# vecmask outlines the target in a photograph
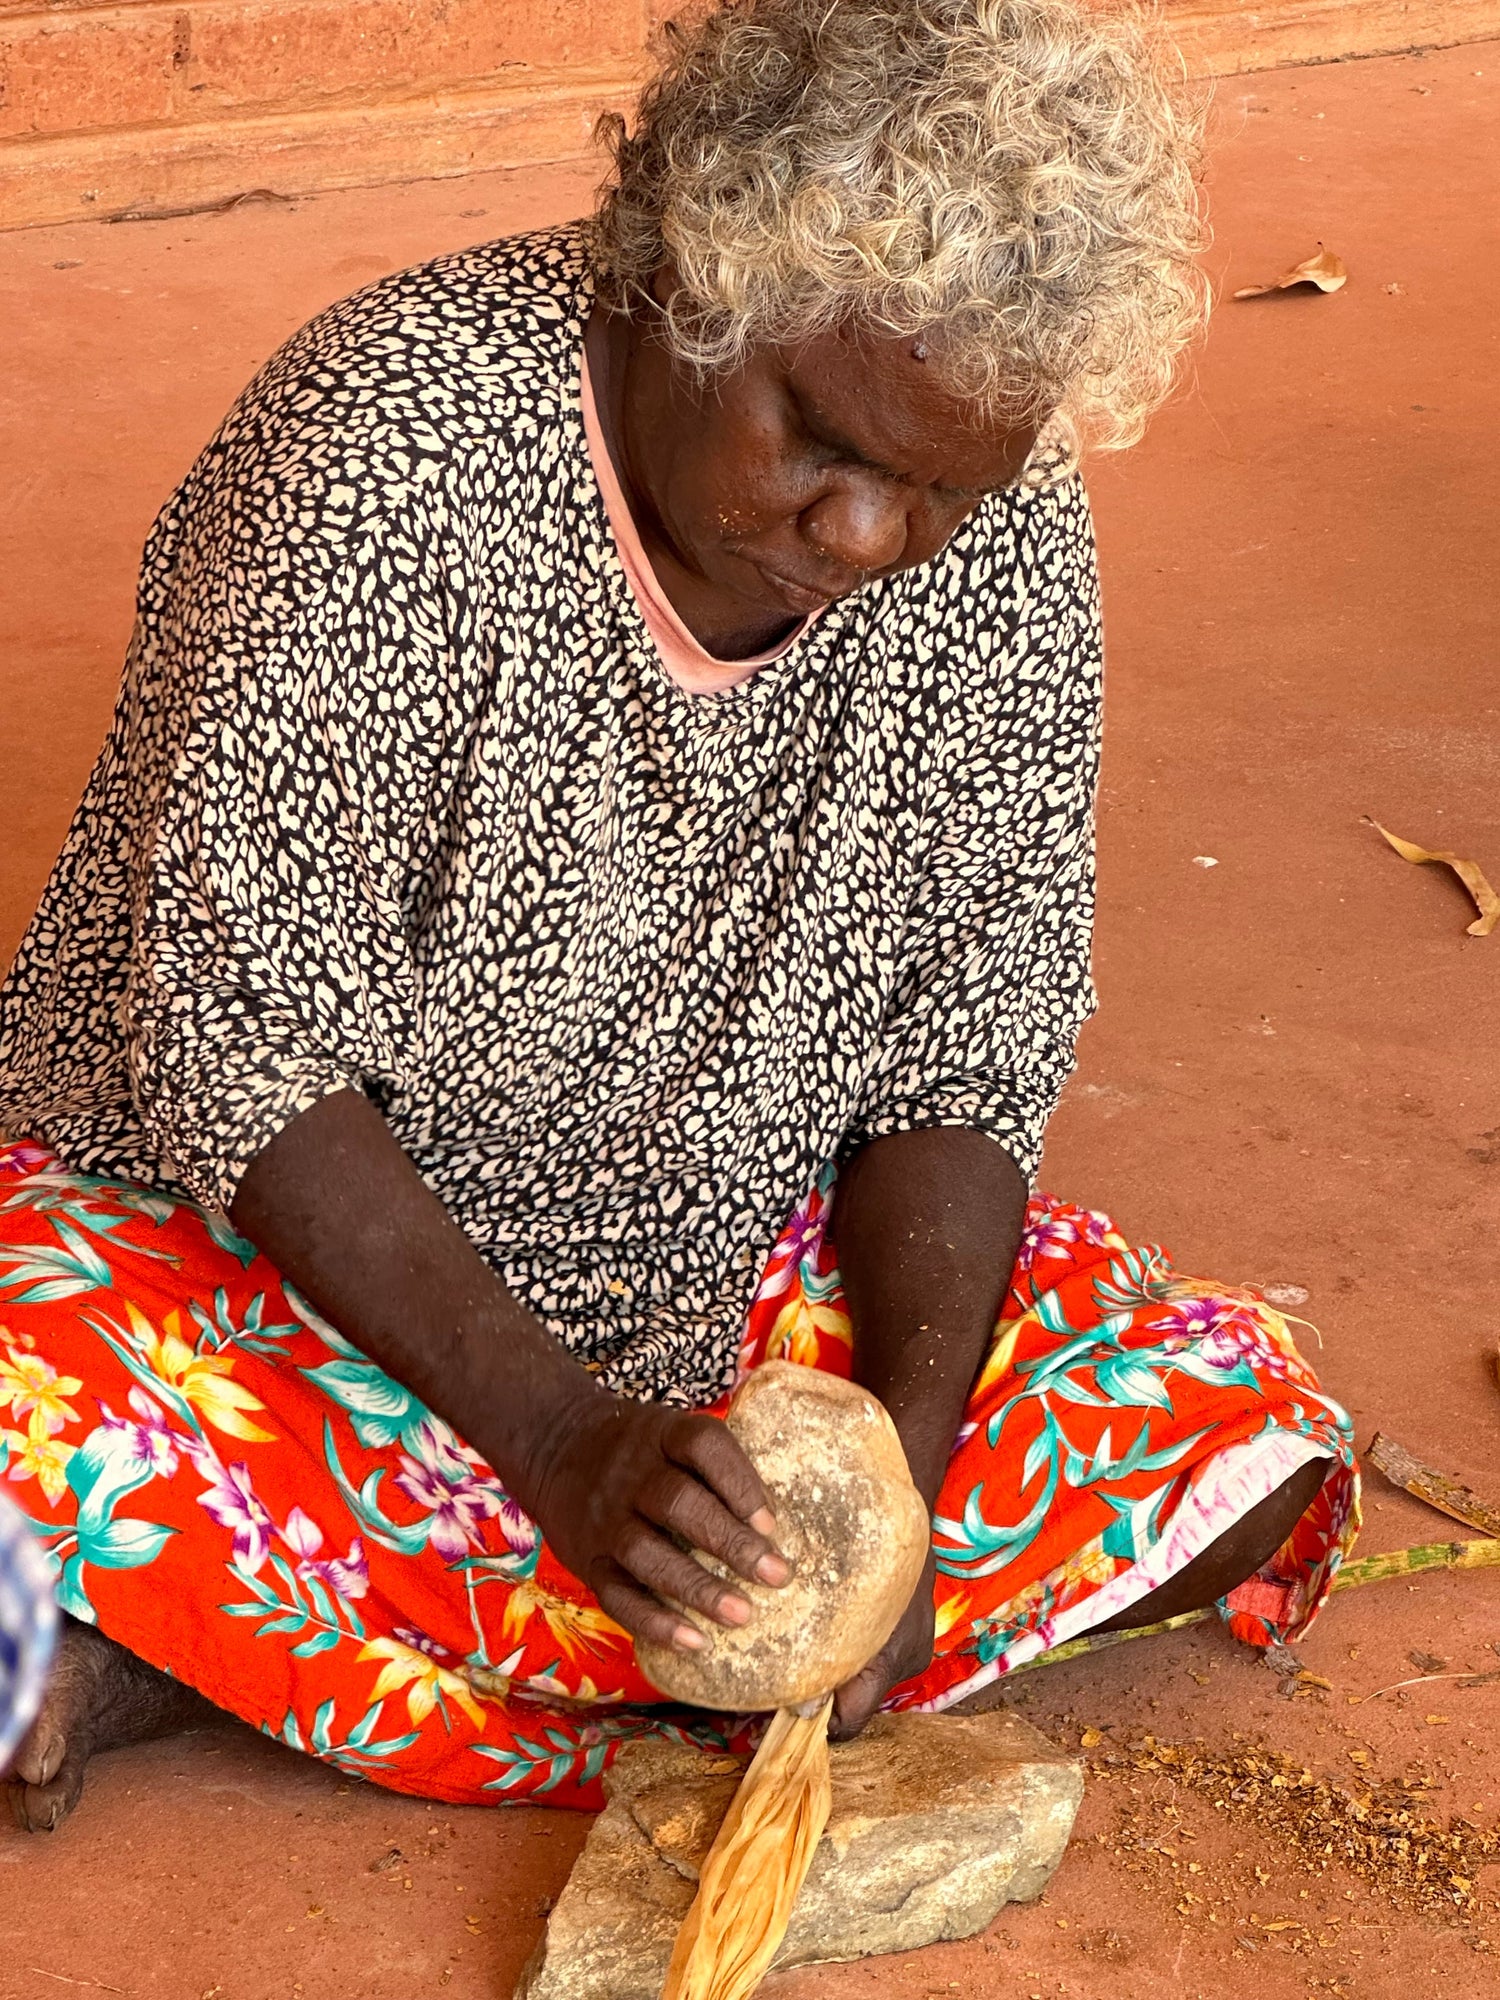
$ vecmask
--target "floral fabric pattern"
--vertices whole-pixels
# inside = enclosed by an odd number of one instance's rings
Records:
[[[758,1723],[667,1706],[639,1671],[629,1639],[565,1569],[478,1455],[407,1391],[351,1346],[218,1217],[161,1191],[66,1170],[43,1146],[0,1146],[0,1480],[35,1528],[63,1607],[283,1742],[395,1789],[469,1804],[531,1798],[594,1809],[602,1772],[622,1740],[651,1732],[716,1750],[748,1747]],[[1039,1196],[1031,1202],[1011,1288],[959,1432],[936,1516],[935,1658],[924,1674],[892,1691],[890,1706],[940,1708],[1147,1594],[1310,1457],[1333,1461],[1319,1496],[1275,1558],[1221,1607],[1237,1637],[1258,1645],[1296,1637],[1318,1611],[1359,1522],[1349,1419],[1320,1390],[1281,1317],[1253,1295],[1178,1275],[1160,1248],[1130,1246],[1106,1216]],[[741,1371],[776,1357],[848,1376],[853,1346],[827,1221],[834,1174],[828,1168],[787,1225],[765,1269],[743,1332]]]

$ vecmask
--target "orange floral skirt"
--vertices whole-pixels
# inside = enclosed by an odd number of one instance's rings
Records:
[[[0,1472],[47,1553],[62,1608],[280,1740],[394,1789],[469,1804],[533,1798],[597,1808],[601,1775],[622,1740],[654,1732],[719,1750],[749,1745],[756,1722],[667,1706],[639,1671],[630,1641],[560,1563],[475,1451],[319,1317],[266,1260],[215,1216],[157,1190],[71,1173],[41,1145],[0,1146]],[[1253,1295],[1177,1275],[1160,1248],[1131,1248],[1106,1216],[1040,1196],[1031,1202],[1011,1288],[958,1434],[936,1515],[935,1659],[891,1693],[889,1707],[938,1709],[1123,1610],[1160,1585],[1313,1457],[1334,1462],[1319,1495],[1279,1553],[1220,1607],[1237,1637],[1256,1646],[1296,1637],[1318,1611],[1357,1526],[1357,1484],[1348,1417],[1322,1393],[1280,1315]],[[778,1357],[848,1376],[852,1345],[827,1218],[831,1169],[796,1210],[772,1253],[746,1320],[742,1368]]]

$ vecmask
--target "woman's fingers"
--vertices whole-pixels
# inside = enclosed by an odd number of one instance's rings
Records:
[[[681,1538],[693,1547],[717,1558],[741,1577],[778,1587],[788,1581],[791,1567],[768,1539],[731,1511],[711,1488],[686,1472],[669,1467],[644,1487],[637,1504],[645,1519]]]
[[[829,1732],[831,1741],[846,1742],[859,1734],[883,1704],[892,1687],[916,1677],[929,1666],[934,1655],[933,1562],[930,1558],[904,1615],[885,1647],[862,1669],[837,1690]]]
[[[661,1597],[670,1598],[722,1624],[733,1627],[746,1624],[753,1614],[749,1601],[642,1518],[628,1531],[617,1551],[619,1563],[630,1577]]]
[[[775,1531],[774,1515],[762,1481],[724,1423],[715,1418],[685,1414],[674,1423],[663,1438],[668,1457],[693,1472],[712,1489],[731,1512],[767,1540]]]
[[[857,1736],[878,1711],[897,1675],[887,1653],[883,1651],[837,1690],[828,1734],[831,1742],[846,1742]]]
[[[670,1608],[639,1587],[617,1563],[603,1558],[593,1569],[590,1579],[598,1602],[608,1615],[635,1639],[643,1639],[684,1652],[702,1651],[708,1643],[701,1632]]]

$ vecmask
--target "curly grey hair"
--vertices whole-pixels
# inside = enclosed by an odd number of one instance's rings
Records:
[[[593,257],[602,297],[619,308],[657,312],[662,335],[685,364],[710,373],[733,369],[760,343],[795,344],[837,328],[927,338],[946,382],[981,408],[1047,420],[1064,453],[1129,445],[1171,387],[1182,355],[1207,315],[1208,287],[1194,260],[1205,239],[1196,185],[1203,110],[1182,88],[1182,65],[1146,6],[1099,0],[725,0],[666,30],[661,66],[643,93],[632,130],[618,117],[600,123],[615,166],[593,224]],[[664,298],[651,285],[664,267],[671,273]]]

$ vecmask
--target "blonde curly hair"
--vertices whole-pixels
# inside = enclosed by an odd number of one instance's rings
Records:
[[[620,309],[655,313],[663,338],[683,363],[710,374],[735,368],[761,343],[794,344],[839,328],[929,339],[944,380],[984,411],[1048,420],[1054,455],[1071,461],[1084,445],[1119,449],[1138,438],[1207,315],[1208,287],[1194,260],[1206,237],[1196,188],[1203,110],[1183,89],[1182,61],[1158,30],[1153,7],[1109,0],[723,0],[665,29],[660,67],[643,92],[632,129],[618,116],[600,122],[614,168],[592,225],[593,260],[602,298]],[[673,275],[664,299],[650,289],[663,266]]]

